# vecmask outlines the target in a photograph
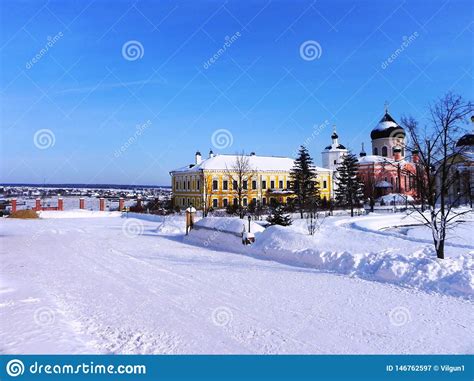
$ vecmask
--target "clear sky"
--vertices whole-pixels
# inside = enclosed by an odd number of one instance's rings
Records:
[[[1,149],[0,182],[72,183],[169,184],[169,170],[192,162],[198,148],[205,157],[211,147],[216,153],[255,152],[264,155],[291,156],[300,144],[305,143],[318,164],[335,123],[342,143],[359,153],[361,141],[369,147],[371,130],[382,116],[386,100],[394,119],[410,114],[422,120],[428,103],[450,90],[472,99],[473,39],[473,1],[400,1],[255,1],[122,1],[118,0],[36,1],[3,0],[0,5],[1,87]]]

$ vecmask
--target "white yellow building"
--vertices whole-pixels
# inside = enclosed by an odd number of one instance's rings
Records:
[[[184,167],[171,171],[172,183],[173,204],[182,208],[191,204],[198,208],[205,206],[216,208],[224,208],[231,204],[238,205],[237,186],[233,170],[240,155],[214,155],[211,150],[207,159],[202,159],[200,152],[196,153],[194,163]],[[289,197],[294,197],[290,187],[290,172],[295,160],[286,157],[258,156],[253,153],[245,156],[251,169],[251,173],[242,185],[243,190],[242,203],[244,207],[252,202],[266,205],[275,202],[285,203]],[[332,198],[332,170],[316,167],[317,177],[321,197],[327,199]]]

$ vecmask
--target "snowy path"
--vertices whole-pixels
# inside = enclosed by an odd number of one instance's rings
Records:
[[[132,239],[122,232],[123,219],[118,218],[83,218],[28,221],[0,220],[2,278],[0,292],[1,352],[118,353],[473,353],[473,303],[462,299],[425,293],[384,284],[294,267],[241,255],[186,244],[181,237],[167,237],[156,234],[157,223],[145,222],[143,234]]]

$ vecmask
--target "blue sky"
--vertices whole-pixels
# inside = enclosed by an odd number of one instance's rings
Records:
[[[259,154],[289,156],[305,141],[316,162],[320,164],[320,152],[329,142],[333,124],[337,125],[341,142],[359,153],[361,141],[369,147],[371,130],[383,114],[386,100],[394,119],[410,114],[423,121],[428,103],[450,90],[472,99],[473,43],[473,7],[470,1],[228,1],[12,1],[6,0],[0,5],[1,87],[1,149],[0,182],[72,183],[169,184],[169,170],[192,162],[197,148],[206,156],[211,147],[216,153],[255,152]],[[125,48],[129,41],[138,41],[138,57]],[[222,133],[225,138],[211,140]],[[301,48],[309,44],[309,52]],[[218,57],[209,65],[208,59]]]

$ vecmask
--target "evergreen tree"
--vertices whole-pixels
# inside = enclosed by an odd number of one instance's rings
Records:
[[[290,175],[292,179],[291,187],[296,196],[296,201],[300,211],[301,217],[302,218],[307,205],[314,202],[314,200],[319,200],[319,188],[317,187],[316,180],[317,173],[316,173],[313,161],[308,151],[304,146],[300,146],[297,158],[294,161],[294,165],[290,172]]]
[[[292,224],[292,220],[289,214],[284,214],[284,210],[282,205],[279,205],[273,209],[272,213],[268,216],[267,220],[270,224],[271,225],[275,225],[288,226]]]
[[[350,152],[344,156],[342,163],[338,167],[335,175],[336,179],[337,188],[335,191],[335,199],[338,204],[345,207],[350,207],[351,211],[351,217],[354,217],[354,207],[359,205],[363,199],[362,184],[359,180],[357,175],[358,173],[358,161],[356,156]]]

